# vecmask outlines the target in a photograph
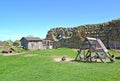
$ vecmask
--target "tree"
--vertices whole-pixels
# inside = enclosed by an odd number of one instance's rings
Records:
[[[6,49],[6,47],[10,47],[9,42],[7,41],[3,41],[3,45]]]
[[[17,41],[13,42],[13,46],[20,46],[20,41],[19,40],[15,40]]]

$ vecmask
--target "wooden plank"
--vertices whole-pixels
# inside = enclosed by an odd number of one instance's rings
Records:
[[[98,42],[102,48],[105,52],[109,52],[108,51],[103,43],[100,39],[97,39]]]

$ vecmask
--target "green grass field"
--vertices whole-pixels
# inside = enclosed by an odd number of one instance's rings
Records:
[[[0,55],[0,81],[120,81],[120,61],[118,58],[115,63],[91,63],[73,62],[55,62],[53,58],[57,56],[65,56],[70,57],[74,59],[77,53],[72,49],[66,48],[59,48],[61,49],[45,50],[29,51],[25,51],[24,54],[11,56],[6,56]],[[26,55],[31,55],[29,54],[33,54],[36,56],[28,56]],[[114,53],[113,51],[110,52]]]

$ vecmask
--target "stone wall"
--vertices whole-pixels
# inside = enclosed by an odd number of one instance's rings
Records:
[[[54,41],[54,47],[66,47],[75,48],[79,48],[81,44],[83,39],[86,37],[91,37],[100,38],[106,46],[106,47],[111,48],[120,48],[120,20],[112,20],[112,21],[100,24],[96,24],[84,25],[76,27],[70,28],[64,28],[62,27],[54,28],[48,31],[48,33],[46,37],[47,40],[51,40]]]

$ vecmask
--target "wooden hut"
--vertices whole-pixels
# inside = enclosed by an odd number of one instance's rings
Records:
[[[25,49],[34,50],[39,49],[43,49],[42,41],[43,40],[38,37],[22,37],[21,41],[20,39],[21,43],[21,46]]]

